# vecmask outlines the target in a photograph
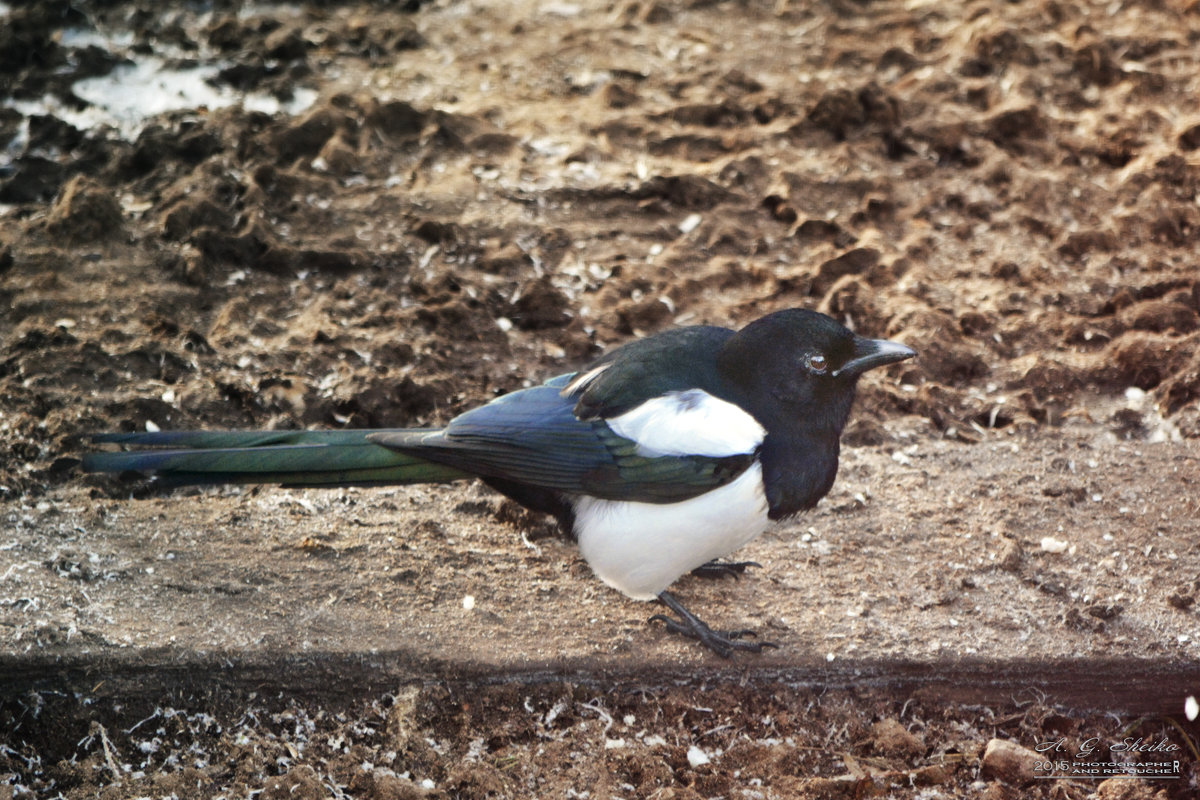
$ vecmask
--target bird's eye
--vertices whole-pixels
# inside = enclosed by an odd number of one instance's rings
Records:
[[[827,368],[827,361],[824,356],[817,354],[818,355],[813,355],[808,358],[808,367],[815,373],[821,374],[825,372]]]

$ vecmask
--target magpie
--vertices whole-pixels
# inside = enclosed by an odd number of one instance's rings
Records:
[[[85,453],[81,469],[92,472],[148,471],[166,486],[239,482],[304,487],[333,487],[445,482],[475,478],[531,510],[554,516],[600,580],[635,600],[659,600],[677,616],[653,615],[671,632],[693,638],[725,658],[737,650],[757,652],[774,644],[753,640],[752,630],[714,631],[666,590],[683,574],[737,574],[752,564],[718,561],[760,535],[770,523],[811,508],[832,488],[838,465],[840,437],[850,413],[858,380],[865,371],[916,356],[916,351],[901,343],[858,336],[830,317],[810,310],[792,308],[767,315],[737,331],[715,326],[682,327],[630,342],[609,352],[584,369],[508,394],[453,418],[444,428],[300,431],[171,431],[97,434],[92,441],[135,447]]]

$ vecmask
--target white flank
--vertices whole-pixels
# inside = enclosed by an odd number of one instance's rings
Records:
[[[715,397],[699,389],[673,392],[648,400],[627,413],[605,420],[610,428],[619,435],[637,443],[637,454],[648,457],[695,455],[720,457],[751,453],[761,444],[766,432],[753,417],[736,405]]]
[[[652,600],[683,574],[714,559],[727,555],[757,537],[768,525],[768,507],[763,488],[761,465],[756,462],[732,483],[685,501],[665,504],[603,500],[585,496],[575,499],[576,529],[581,553],[598,577],[608,584],[634,599]]]

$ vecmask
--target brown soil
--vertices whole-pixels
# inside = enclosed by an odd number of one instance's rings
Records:
[[[0,32],[0,734],[0,797],[863,797],[1195,798],[1200,730],[1183,715],[1185,697],[1200,693],[1200,269],[1200,8],[1194,3],[617,2],[252,5],[164,11],[158,3],[82,1],[11,5]],[[922,357],[865,381],[835,490],[815,512],[777,527],[741,554],[763,565],[739,581],[681,581],[678,592],[706,619],[756,629],[780,649],[725,662],[646,623],[653,611],[595,582],[567,541],[479,486],[291,492],[268,488],[152,492],[139,483],[77,474],[86,434],[109,429],[425,425],[579,364],[627,338],[690,322],[735,325],[787,306],[817,307],[865,333],[907,341]],[[76,85],[154,55],[172,69],[215,64],[214,85],[289,103],[310,90],[318,99],[295,117],[235,107],[164,112],[138,129],[72,125],[58,109],[87,110]],[[988,742],[1076,751],[1095,737],[1091,761],[1179,762],[1175,778],[1036,780],[1027,753]],[[1117,752],[1126,737],[1163,746],[1152,752]]]

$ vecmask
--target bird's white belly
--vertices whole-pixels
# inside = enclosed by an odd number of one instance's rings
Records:
[[[651,600],[683,574],[714,559],[727,555],[757,537],[769,524],[767,503],[762,482],[761,465],[756,462],[734,481],[720,488],[682,502],[664,504],[618,501],[581,497],[575,500],[576,532],[581,552],[593,570],[603,581],[635,599]]]

